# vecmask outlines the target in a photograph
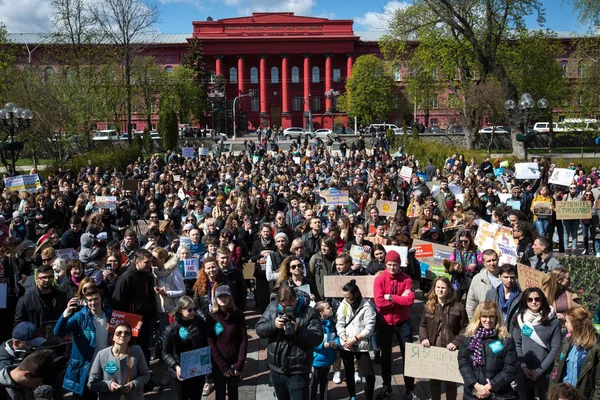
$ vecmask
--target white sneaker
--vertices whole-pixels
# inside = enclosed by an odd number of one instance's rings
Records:
[[[354,375],[355,384],[360,384],[362,381],[360,374],[357,372],[355,372]]]
[[[341,384],[342,380],[341,376],[341,372],[340,371],[336,371],[334,374],[333,378],[333,382],[336,384]]]

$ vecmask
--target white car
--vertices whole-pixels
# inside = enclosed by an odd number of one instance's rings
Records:
[[[491,134],[493,130],[496,133],[502,133],[500,134],[510,133],[503,128],[505,127],[500,126],[496,126],[494,130],[494,127],[486,127],[479,130],[479,133],[482,134]]]
[[[289,127],[291,128],[287,128],[283,131],[284,139],[287,140],[295,140],[299,137],[302,138],[306,135],[311,140],[314,136],[314,132],[305,132],[304,128],[296,127]]]
[[[93,137],[92,140],[95,141],[114,141],[119,140],[119,136],[116,130],[100,130],[95,132]]]
[[[315,136],[323,139],[334,133],[329,129],[319,129],[315,131],[314,132]]]

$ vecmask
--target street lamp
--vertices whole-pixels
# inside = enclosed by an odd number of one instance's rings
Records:
[[[524,161],[527,162],[528,141],[533,137],[528,132],[528,119],[535,119],[541,116],[547,108],[549,104],[545,98],[540,98],[536,103],[532,96],[528,93],[523,93],[520,98],[517,105],[514,100],[505,100],[504,106],[510,118],[516,120],[523,121],[524,125],[524,130],[522,134],[517,134],[516,140],[524,144]],[[533,109],[537,103],[537,110]]]
[[[219,137],[220,133],[220,126],[221,122],[220,113],[220,109],[218,103],[217,106],[219,108],[215,108],[215,102],[219,100],[217,99],[222,99],[225,97],[225,93],[223,92],[218,91],[214,91],[210,93],[209,94],[210,99],[211,97],[212,109],[213,129],[215,129],[215,120],[214,122],[215,114],[215,109],[218,113],[217,118],[218,122],[217,135],[216,137]]]
[[[335,110],[335,102],[336,98],[340,96],[340,91],[339,91],[331,89],[327,91],[324,94],[326,98],[332,101],[332,107],[326,112],[331,113],[332,123],[331,129],[333,132],[334,128],[334,118],[333,113]]]
[[[0,156],[3,164],[7,165],[6,158],[6,152],[10,151],[12,163],[12,173],[14,174],[16,170],[16,161],[20,152],[23,148],[24,142],[16,142],[14,137],[16,133],[29,127],[33,118],[33,112],[28,109],[23,109],[18,107],[13,103],[9,101],[0,111],[0,130],[7,132],[7,134],[3,142],[0,143]]]

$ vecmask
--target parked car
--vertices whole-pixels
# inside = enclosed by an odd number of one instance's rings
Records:
[[[433,126],[426,128],[425,132],[430,133],[445,134],[446,132],[445,130],[437,126]]]
[[[490,134],[494,131],[496,133],[504,133],[502,134],[510,133],[502,126],[498,126],[494,127],[486,127],[479,130],[479,133],[482,134]]]
[[[95,132],[93,137],[92,140],[95,141],[114,141],[119,140],[119,136],[116,130],[100,130]]]
[[[546,133],[550,132],[550,122],[536,122],[533,127],[534,130],[539,133]],[[560,123],[553,122],[552,125],[553,132],[564,132],[566,129],[564,125]]]
[[[342,129],[343,128],[339,127],[334,130],[335,135],[336,134],[346,134],[351,135],[355,134],[354,130],[350,128],[346,128]]]
[[[314,131],[315,136],[323,139],[324,138],[325,138],[333,133],[330,129],[316,129],[318,130]]]
[[[297,127],[289,127],[291,128],[287,128],[283,131],[284,139],[287,140],[296,140],[298,137],[303,138],[306,136],[310,139],[311,139],[316,136],[314,132],[306,132],[303,128]]]
[[[161,140],[162,138],[157,131],[152,131],[150,134],[152,140]],[[224,134],[221,135],[225,136],[225,141],[227,137],[225,134]]]
[[[393,124],[372,124],[368,127],[367,131],[370,132],[372,127],[373,128],[374,128],[376,132],[382,131],[386,131],[389,129],[393,130],[395,135],[403,135],[404,131],[400,128]]]

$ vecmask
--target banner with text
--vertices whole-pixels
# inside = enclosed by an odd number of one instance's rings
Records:
[[[542,288],[542,281],[546,274],[531,267],[521,263],[517,263],[517,269],[519,284],[522,290],[533,287]]]
[[[464,382],[458,367],[458,350],[454,351],[447,350],[446,348],[432,346],[427,348],[419,344],[413,343],[406,343],[404,355],[405,361],[404,372],[406,376],[462,383]]]
[[[21,175],[12,177],[8,177],[4,179],[5,184],[7,191],[24,191],[35,192],[42,187],[41,186],[39,175],[35,174],[30,175]]]
[[[324,277],[324,293],[325,297],[330,297],[343,298],[343,286],[352,280],[355,280],[358,287],[360,288],[362,296],[366,298],[373,298],[373,284],[376,277],[375,275],[363,276],[340,276],[333,275]]]
[[[591,219],[591,211],[592,203],[589,201],[555,201],[556,211],[556,216],[557,220],[570,220]]]
[[[348,190],[341,190],[331,189],[329,190],[320,192],[320,196],[325,200],[325,204],[332,206],[347,206],[349,201]]]

